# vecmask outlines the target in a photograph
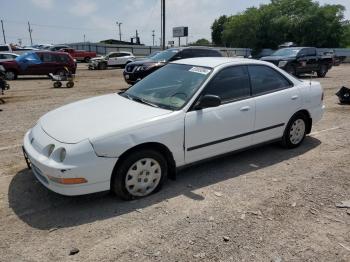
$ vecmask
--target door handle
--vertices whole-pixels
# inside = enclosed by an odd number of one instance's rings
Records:
[[[295,95],[290,98],[293,100],[297,100],[299,98],[298,95]]]
[[[250,107],[249,106],[245,106],[245,107],[240,108],[240,111],[249,111],[250,109]]]

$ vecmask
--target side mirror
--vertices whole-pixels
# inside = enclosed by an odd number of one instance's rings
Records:
[[[205,96],[201,97],[197,103],[194,108],[197,109],[202,109],[206,108],[217,107],[221,105],[221,99],[219,96],[213,95],[203,95]]]

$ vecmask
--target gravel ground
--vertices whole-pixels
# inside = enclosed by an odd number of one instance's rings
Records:
[[[0,154],[0,261],[277,261],[350,261],[350,208],[337,208],[336,204],[350,199],[350,106],[339,105],[334,93],[343,85],[350,85],[350,64],[333,68],[325,79],[319,79],[325,88],[326,113],[322,121],[316,125],[301,147],[291,150],[286,150],[277,145],[270,145],[224,157],[185,169],[179,173],[177,181],[169,181],[161,192],[146,198],[129,202],[124,202],[107,193],[76,197],[64,197],[48,191],[36,181],[24,162],[20,148],[24,134],[42,114],[59,106],[84,98],[113,92],[127,86],[123,81],[121,69],[101,71],[87,71],[85,64],[80,64],[75,88],[69,89],[52,89],[52,82],[45,78],[23,78],[10,82],[11,88],[2,98],[6,103],[0,105]]]

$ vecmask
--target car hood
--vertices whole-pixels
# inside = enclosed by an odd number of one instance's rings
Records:
[[[90,61],[103,60],[106,58],[103,56],[97,56],[99,57],[91,58]]]
[[[150,59],[142,59],[144,60],[139,60],[129,63],[128,65],[140,66],[145,65],[149,65],[154,64],[154,65],[158,64],[160,65],[164,65],[166,62],[152,60]]]
[[[40,123],[43,129],[48,135],[61,142],[74,144],[86,139],[92,139],[107,136],[143,123],[153,119],[172,112],[168,110],[153,107],[133,101],[123,97],[118,94],[109,94],[76,102],[56,109],[46,114],[40,119]]]
[[[279,56],[267,56],[260,58],[260,60],[267,61],[283,61],[281,60],[285,61],[295,59],[295,57]]]

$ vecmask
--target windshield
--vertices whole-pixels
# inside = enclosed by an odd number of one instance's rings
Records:
[[[150,60],[159,61],[169,61],[173,56],[179,52],[179,50],[177,49],[170,49],[168,50],[163,51],[159,53],[158,53],[150,58],[152,59]]]
[[[279,50],[278,50],[271,55],[274,56],[280,56],[293,57],[297,55],[297,54],[300,50],[301,49],[293,48],[284,48]]]
[[[195,93],[211,72],[210,68],[187,65],[173,64],[169,64],[151,74],[127,90],[125,93],[121,94],[123,96],[136,101],[171,110],[177,110],[183,107]]]

